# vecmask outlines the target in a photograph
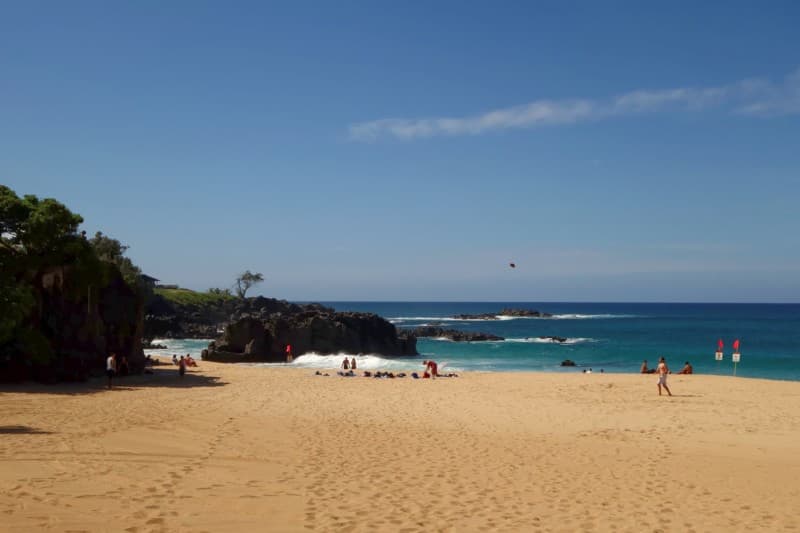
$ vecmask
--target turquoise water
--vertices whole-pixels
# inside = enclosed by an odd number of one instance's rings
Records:
[[[577,372],[590,367],[595,371],[616,372],[637,372],[644,358],[653,366],[661,355],[665,356],[673,371],[678,371],[686,360],[690,361],[698,373],[729,375],[733,373],[731,346],[734,339],[741,339],[741,361],[737,366],[738,376],[791,380],[800,380],[800,304],[630,304],[608,303],[455,303],[329,302],[325,304],[340,310],[375,312],[394,322],[398,328],[441,322],[448,328],[493,333],[507,338],[504,342],[456,343],[442,340],[422,339],[418,341],[419,358],[383,358],[362,355],[357,358],[360,368],[418,369],[423,358],[427,357],[446,362],[448,368],[459,370]],[[485,321],[462,321],[448,320],[455,314],[497,313],[504,307],[536,309],[554,314],[555,318],[541,319],[531,318]],[[317,368],[337,367],[342,357],[307,355],[297,359],[293,365]],[[197,357],[207,341],[167,341],[181,344],[182,349],[173,353],[191,353]],[[719,337],[725,341],[724,361],[716,363],[714,354]],[[569,338],[565,344],[544,342],[535,337],[551,335]],[[579,365],[578,369],[558,366],[563,359],[571,359]]]

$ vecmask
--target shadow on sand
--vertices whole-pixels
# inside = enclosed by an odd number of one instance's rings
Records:
[[[108,391],[106,378],[102,377],[92,378],[85,382],[71,383],[60,383],[52,385],[28,382],[17,384],[0,384],[0,393],[62,394],[69,395],[76,395],[109,392],[131,391],[143,389],[160,387],[179,388],[218,387],[226,385],[219,377],[203,374],[201,370],[188,371],[183,378],[179,377],[178,372],[174,367],[162,368],[155,367],[152,374],[131,375],[112,379],[112,389]]]
[[[17,425],[13,425],[11,426],[0,426],[0,435],[5,434],[49,434],[52,432],[41,430],[27,426]]]

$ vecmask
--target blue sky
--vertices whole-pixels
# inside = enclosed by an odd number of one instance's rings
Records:
[[[800,7],[794,2],[482,2],[0,2],[0,181],[19,192],[57,198],[85,217],[87,231],[102,230],[130,245],[129,255],[150,275],[195,289],[227,285],[244,268],[265,274],[260,293],[295,300],[800,301],[800,31]]]

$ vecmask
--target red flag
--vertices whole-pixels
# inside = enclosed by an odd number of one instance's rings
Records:
[[[737,339],[736,339],[733,344],[733,348],[734,352],[738,352],[739,350],[740,341]]]
[[[718,351],[722,352],[723,350],[724,344],[722,339],[719,339],[718,342]]]

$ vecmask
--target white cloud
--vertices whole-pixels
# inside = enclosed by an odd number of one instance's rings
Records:
[[[748,79],[724,86],[700,88],[677,88],[658,90],[638,90],[623,94],[608,100],[579,99],[575,100],[539,100],[523,105],[492,110],[481,114],[458,117],[435,117],[412,119],[392,118],[356,123],[348,126],[351,140],[371,141],[386,137],[406,140],[439,136],[476,135],[493,131],[570,124],[592,120],[670,110],[681,110],[697,112],[713,108],[725,108],[739,114],[765,117],[800,113],[800,68],[778,84],[762,79]]]

